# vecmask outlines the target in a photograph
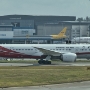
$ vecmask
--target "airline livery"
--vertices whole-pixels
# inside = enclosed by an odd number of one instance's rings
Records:
[[[90,44],[0,44],[0,57],[7,58],[28,58],[41,59],[37,62],[40,64],[51,64],[51,61],[48,61],[54,58],[55,60],[55,58],[59,58],[61,60],[65,62],[72,62],[76,61],[77,58],[90,58]]]
[[[57,35],[50,35],[53,39],[57,39],[66,38],[65,32],[66,34],[67,27],[66,27]]]

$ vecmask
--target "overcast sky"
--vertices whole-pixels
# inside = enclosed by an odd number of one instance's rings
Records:
[[[0,0],[0,16],[5,15],[17,14],[21,15],[19,14],[28,15],[50,15],[65,16],[76,16],[77,18],[80,17],[86,18],[84,17],[89,16],[90,18],[90,0]]]

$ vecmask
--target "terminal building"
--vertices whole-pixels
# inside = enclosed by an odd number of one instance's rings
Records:
[[[76,17],[74,16],[39,16],[23,15],[7,15],[5,16],[0,16],[0,44],[11,43],[18,43],[16,44],[21,43],[21,44],[24,43],[35,43],[39,41],[42,42],[48,43],[52,43],[53,40],[51,39],[49,38],[40,38],[38,39],[39,36],[43,36],[43,37],[48,35],[57,34],[65,27],[67,27],[67,30],[66,35],[69,37],[65,39],[67,39],[70,40],[75,37],[84,36],[82,37],[90,36],[90,34],[88,28],[90,24],[90,22],[80,22],[76,21]],[[60,40],[54,40],[55,41],[62,41]],[[37,38],[33,38],[34,35]]]

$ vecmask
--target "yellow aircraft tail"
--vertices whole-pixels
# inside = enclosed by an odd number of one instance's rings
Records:
[[[58,36],[62,36],[65,35],[67,28],[66,26],[58,35]]]

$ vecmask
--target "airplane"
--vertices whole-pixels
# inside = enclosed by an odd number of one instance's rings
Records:
[[[73,43],[90,43],[90,37],[77,37],[75,38],[74,38],[70,41]]]
[[[90,58],[90,44],[0,44],[0,57],[5,58],[20,58],[25,59],[23,58],[28,58],[41,59],[37,61],[39,62],[37,63],[42,64],[51,64],[51,61],[49,61],[53,59],[57,59],[57,58],[64,62],[75,62],[77,58]]]
[[[64,29],[63,27],[63,29],[59,34],[55,35],[42,35],[44,36],[40,35],[41,36],[37,35],[36,35],[31,36],[27,37],[33,39],[31,38],[36,39],[38,39],[36,38],[41,39],[60,39],[68,37],[65,35],[67,28],[66,26]]]
[[[53,39],[57,39],[66,38],[65,32],[66,34],[67,27],[66,27],[57,35],[50,35]]]

